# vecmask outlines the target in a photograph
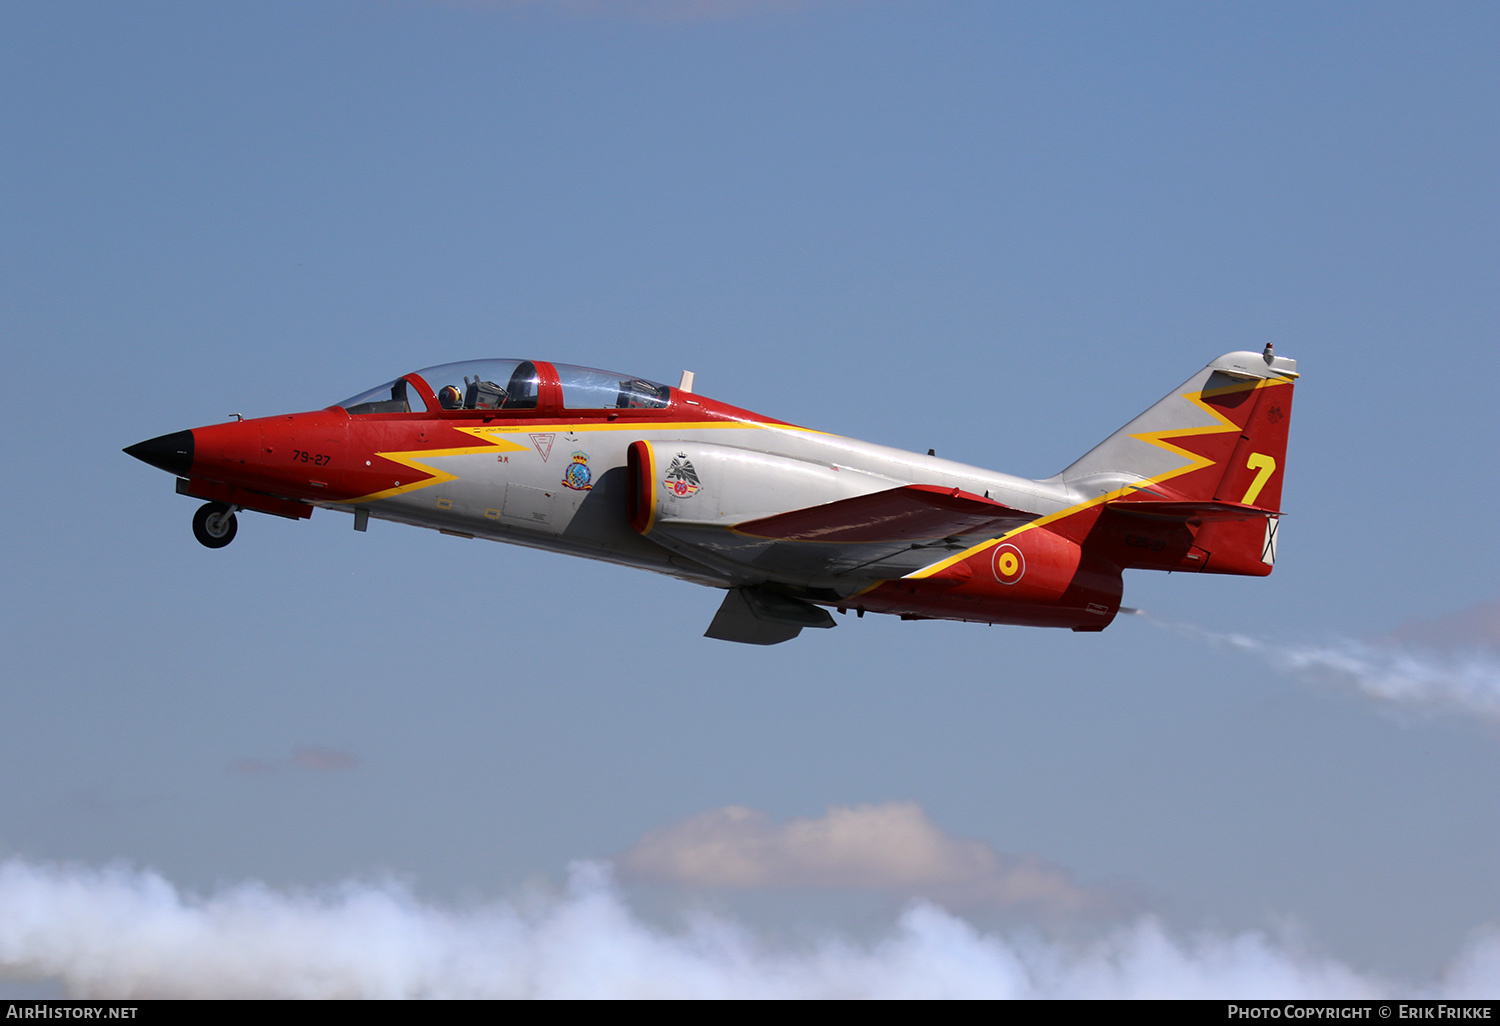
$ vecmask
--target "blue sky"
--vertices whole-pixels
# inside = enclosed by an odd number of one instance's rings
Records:
[[[6,742],[0,749],[0,853],[30,866],[138,866],[196,894],[254,879],[292,890],[393,873],[425,901],[501,900],[531,880],[561,881],[573,860],[608,860],[675,824],[730,806],[821,824],[829,808],[916,806],[938,833],[1040,860],[1112,908],[1089,922],[1158,915],[1171,931],[1283,931],[1354,972],[1423,984],[1500,923],[1500,740],[1485,702],[1393,701],[1361,672],[1285,655],[1329,652],[1496,600],[1493,364],[1500,311],[1499,15],[1485,4],[1289,4],[535,3],[10,4],[0,18],[0,335],[14,387],[3,509]],[[684,584],[586,561],[319,514],[304,524],[246,515],[233,547],[202,550],[168,478],[118,452],[139,439],[224,419],[320,407],[418,366],[488,355],[548,358],[671,380],[692,368],[699,392],[798,423],[1034,477],[1053,474],[1216,355],[1267,343],[1299,361],[1279,566],[1267,581],[1128,574],[1125,602],[1149,612],[1095,636],[869,618],[763,651],[701,639],[718,596]],[[626,880],[639,907],[725,903],[730,915],[850,930],[907,897],[897,886],[841,894],[791,878],[744,889]],[[1009,928],[950,894],[947,908],[984,928]],[[1494,661],[1476,664],[1480,690],[1495,690]]]

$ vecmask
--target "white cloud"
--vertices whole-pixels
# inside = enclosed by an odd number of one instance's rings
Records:
[[[555,998],[578,997],[782,998],[895,997],[1091,998],[1142,997],[1347,998],[1391,995],[1485,997],[1500,989],[1500,935],[1485,935],[1461,953],[1444,979],[1420,988],[1372,977],[1260,934],[1175,936],[1153,919],[1140,920],[1095,942],[1073,945],[985,932],[931,904],[916,903],[876,939],[862,943],[837,937],[791,945],[768,946],[746,928],[722,917],[698,916],[676,931],[648,925],[629,909],[601,865],[577,864],[564,894],[548,900],[445,909],[422,903],[398,885],[352,883],[317,893],[284,893],[253,882],[202,897],[186,896],[156,874],[120,869],[97,870],[10,860],[0,864],[0,977],[60,980],[68,996],[78,998],[347,997]]]
[[[627,878],[706,887],[745,888],[872,888],[922,894],[954,902],[980,902],[1003,905],[1040,904],[1056,910],[1081,908],[1096,900],[1072,883],[1065,872],[1035,859],[1003,855],[982,841],[949,837],[936,827],[915,802],[830,808],[823,817],[796,819],[777,825],[764,812],[736,806],[706,812],[649,833],[615,861]]]

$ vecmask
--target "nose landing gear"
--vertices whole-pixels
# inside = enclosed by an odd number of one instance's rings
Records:
[[[208,502],[198,509],[193,518],[193,532],[196,539],[204,546],[217,549],[228,545],[235,537],[237,530],[236,507],[218,502]]]

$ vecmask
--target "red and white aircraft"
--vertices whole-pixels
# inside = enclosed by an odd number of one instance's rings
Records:
[[[205,546],[220,547],[234,539],[239,509],[305,519],[317,508],[351,512],[359,532],[374,518],[626,564],[721,589],[726,595],[706,634],[724,640],[768,645],[791,639],[805,627],[835,627],[828,609],[1096,631],[1109,625],[1120,606],[1124,568],[1264,576],[1274,563],[1295,362],[1266,351],[1222,355],[1058,475],[1035,481],[799,427],[697,395],[687,372],[678,388],[597,369],[527,360],[480,360],[419,370],[323,410],[212,425],[152,438],[123,451],[177,476],[177,491],[206,501],[194,518],[194,533]]]

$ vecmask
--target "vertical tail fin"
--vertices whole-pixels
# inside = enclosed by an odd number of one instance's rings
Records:
[[[1274,356],[1268,344],[1264,353],[1236,352],[1218,358],[1054,478],[1086,500],[1114,493],[1143,500],[1229,503],[1279,513],[1293,388],[1297,376],[1295,360]]]

